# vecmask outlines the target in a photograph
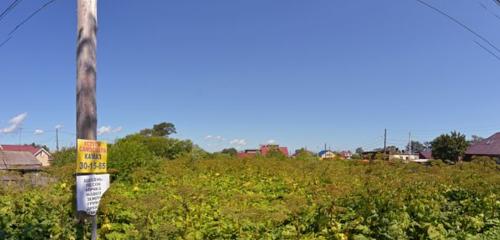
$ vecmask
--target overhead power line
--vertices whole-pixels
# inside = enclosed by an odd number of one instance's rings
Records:
[[[14,33],[22,26],[28,21],[42,10],[47,7],[51,4],[58,0],[51,0],[47,2],[31,14],[27,17],[20,23],[13,28],[14,29],[9,32],[9,35],[12,35]]]
[[[0,21],[12,11],[18,4],[22,2],[22,0],[14,0],[0,15]]]
[[[0,47],[1,47],[11,40],[15,32],[18,30],[31,19],[37,14],[44,9],[49,6],[57,0],[50,0],[48,1],[29,15],[13,28],[8,34],[5,40],[0,43]],[[23,0],[19,0],[17,4],[16,5]]]
[[[499,56],[493,52],[489,49],[487,48],[483,45],[477,41],[474,40],[475,43],[484,50],[489,53],[493,56],[498,60],[500,61],[500,56]]]
[[[500,49],[491,42],[486,38],[480,34],[478,33],[468,26],[452,16],[436,7],[422,0],[416,0],[416,1],[425,6],[433,10],[441,15],[446,17],[456,24],[460,26],[480,39],[500,53]],[[492,55],[495,56],[498,60],[498,56],[495,54]],[[492,51],[487,50],[491,55]],[[484,46],[479,44],[484,50]],[[499,2],[500,0],[496,0],[496,2]]]

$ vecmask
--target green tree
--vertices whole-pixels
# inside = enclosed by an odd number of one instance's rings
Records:
[[[46,150],[48,152],[50,152],[50,149],[47,147],[49,146],[43,145],[32,143],[30,145],[37,148],[42,148]]]
[[[484,141],[484,138],[476,135],[472,135],[471,138],[472,138],[470,142],[468,143],[473,144],[475,144],[481,142],[483,139]]]
[[[433,158],[437,159],[454,161],[455,162],[459,161],[464,154],[468,146],[468,142],[467,142],[464,134],[454,131],[449,134],[445,134],[441,135],[432,141],[432,150]]]
[[[296,150],[295,154],[295,158],[298,160],[313,160],[317,159],[317,158],[314,153],[305,149],[306,148],[302,148],[297,150]]]
[[[284,155],[283,152],[281,152],[278,146],[270,146],[270,148],[266,155],[266,157],[270,158],[279,159],[286,159],[285,153]]]
[[[172,138],[167,138],[159,136],[147,136],[140,134],[134,134],[126,137],[117,141],[117,143],[124,141],[132,142],[143,145],[152,153],[156,156],[167,159],[173,159],[185,153],[190,153],[193,149],[193,145],[191,141],[187,140],[180,140]]]
[[[355,153],[359,155],[360,156],[362,156],[364,151],[362,147],[358,147],[357,149],[356,147]]]
[[[175,126],[173,123],[163,122],[162,123],[156,124],[154,125],[152,129],[148,128],[141,130],[140,133],[141,135],[153,137],[167,137],[172,134],[177,133],[176,130]]]
[[[53,162],[52,160],[52,165],[57,166],[62,166],[70,163],[75,164],[76,164],[76,148],[74,147],[70,147],[72,148],[63,148],[59,151],[52,154]]]
[[[222,150],[221,153],[231,155],[229,156],[233,156],[233,157],[237,155],[238,151],[234,148],[226,148]]]
[[[108,164],[109,168],[117,171],[116,175],[120,178],[130,179],[131,175],[136,169],[148,167],[152,169],[157,167],[160,162],[160,158],[154,156],[152,152],[148,150],[148,147],[140,142],[129,139],[122,139],[115,144],[110,147],[108,152],[109,156]]]
[[[423,144],[418,141],[411,141],[411,150],[414,154],[415,153],[421,152],[425,150],[425,148],[424,144]],[[410,150],[410,144],[407,144],[406,147],[406,151],[409,152]]]

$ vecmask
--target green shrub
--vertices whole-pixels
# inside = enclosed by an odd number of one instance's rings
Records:
[[[64,148],[52,154],[53,159],[52,161],[52,165],[57,166],[61,166],[72,163],[76,165],[76,148],[72,147],[70,148]]]
[[[121,140],[111,146],[108,150],[108,168],[115,169],[117,170],[117,177],[124,178],[128,178],[133,171],[137,169],[147,167],[152,168],[159,167],[160,159],[153,154],[148,148],[148,147],[141,143],[133,140],[125,139],[126,140]]]
[[[126,137],[117,141],[117,145],[121,142],[129,142],[143,145],[153,154],[156,156],[167,159],[173,159],[177,157],[182,154],[191,152],[193,149],[193,145],[191,141],[187,140],[181,140],[170,138],[151,136],[146,136],[138,134],[134,134]]]
[[[495,168],[497,164],[497,163],[496,159],[485,156],[475,156],[471,159],[473,164],[479,165],[485,168]]]
[[[119,175],[103,198],[98,214],[99,224],[99,234],[102,239],[496,239],[500,231],[500,176],[495,168],[478,168],[475,162],[456,165],[430,166],[376,161],[365,163],[361,161],[313,161],[305,159],[277,159],[261,157],[243,159],[233,158],[226,155],[212,155],[204,159],[198,159],[189,154],[171,161],[148,162],[156,157],[144,144],[131,141],[118,141],[110,150],[109,165],[120,170]],[[59,181],[44,188],[10,189],[0,187],[0,239],[77,239],[77,223],[74,217],[74,178],[58,177],[66,175],[57,175]],[[54,167],[54,174],[64,172],[66,167],[75,170],[71,162],[68,166]]]

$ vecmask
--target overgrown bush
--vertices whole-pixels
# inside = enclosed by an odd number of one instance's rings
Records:
[[[140,142],[128,139],[123,139],[112,145],[108,150],[108,167],[117,171],[117,176],[123,178],[128,178],[136,169],[143,168],[153,168],[158,167],[161,160],[160,158],[155,156],[149,149],[148,147]]]
[[[52,154],[53,159],[52,161],[52,165],[57,166],[62,166],[68,164],[72,164],[70,163],[76,164],[76,148],[72,147],[70,148],[64,148]]]
[[[193,150],[193,145],[191,141],[187,140],[180,140],[172,138],[161,137],[153,136],[146,136],[138,134],[134,134],[126,137],[117,141],[116,144],[120,144],[122,142],[126,142],[134,144],[139,144],[144,146],[155,156],[167,159],[173,159],[177,157],[182,154],[189,153]]]
[[[117,178],[103,198],[99,212],[99,234],[102,239],[496,239],[500,234],[500,175],[497,169],[488,165],[479,169],[475,162],[456,165],[430,166],[376,161],[365,163],[361,161],[326,161],[289,159],[281,160],[263,157],[243,159],[232,158],[226,155],[215,155],[207,159],[196,159],[189,157],[168,161],[160,161],[151,169],[144,161],[154,155],[143,145],[120,140],[115,146],[111,147],[109,164],[124,159],[131,163],[140,158],[139,165],[117,167],[128,170],[129,178]],[[76,237],[76,222],[73,216],[73,204],[74,178],[70,177],[75,165],[71,163],[67,169],[63,166],[54,168],[59,181],[44,188],[36,188],[23,191],[0,188],[0,239],[71,239]]]

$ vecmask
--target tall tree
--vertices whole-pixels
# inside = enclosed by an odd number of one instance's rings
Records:
[[[411,141],[411,150],[413,153],[417,153],[421,152],[425,150],[425,148],[424,144],[423,144],[418,141]],[[410,144],[407,144],[406,149],[407,152],[411,151],[410,150]]]
[[[140,131],[140,134],[146,136],[165,137],[167,137],[172,134],[177,133],[176,130],[175,126],[173,123],[165,122],[161,122],[163,123],[155,124],[152,129],[148,128],[144,129]]]
[[[355,153],[359,155],[362,155],[364,151],[362,147],[358,147],[357,149],[356,147]]]
[[[226,148],[221,151],[221,153],[225,154],[229,154],[231,156],[236,156],[238,152],[237,151],[235,148]]]
[[[472,138],[470,142],[470,144],[473,144],[481,142],[483,139],[484,141],[484,138],[476,135],[472,135],[471,138]]]
[[[450,160],[455,162],[459,161],[464,154],[468,146],[465,135],[455,131],[454,131],[449,134],[445,134],[441,135],[432,141],[432,150],[433,158],[437,159],[446,160]]]

